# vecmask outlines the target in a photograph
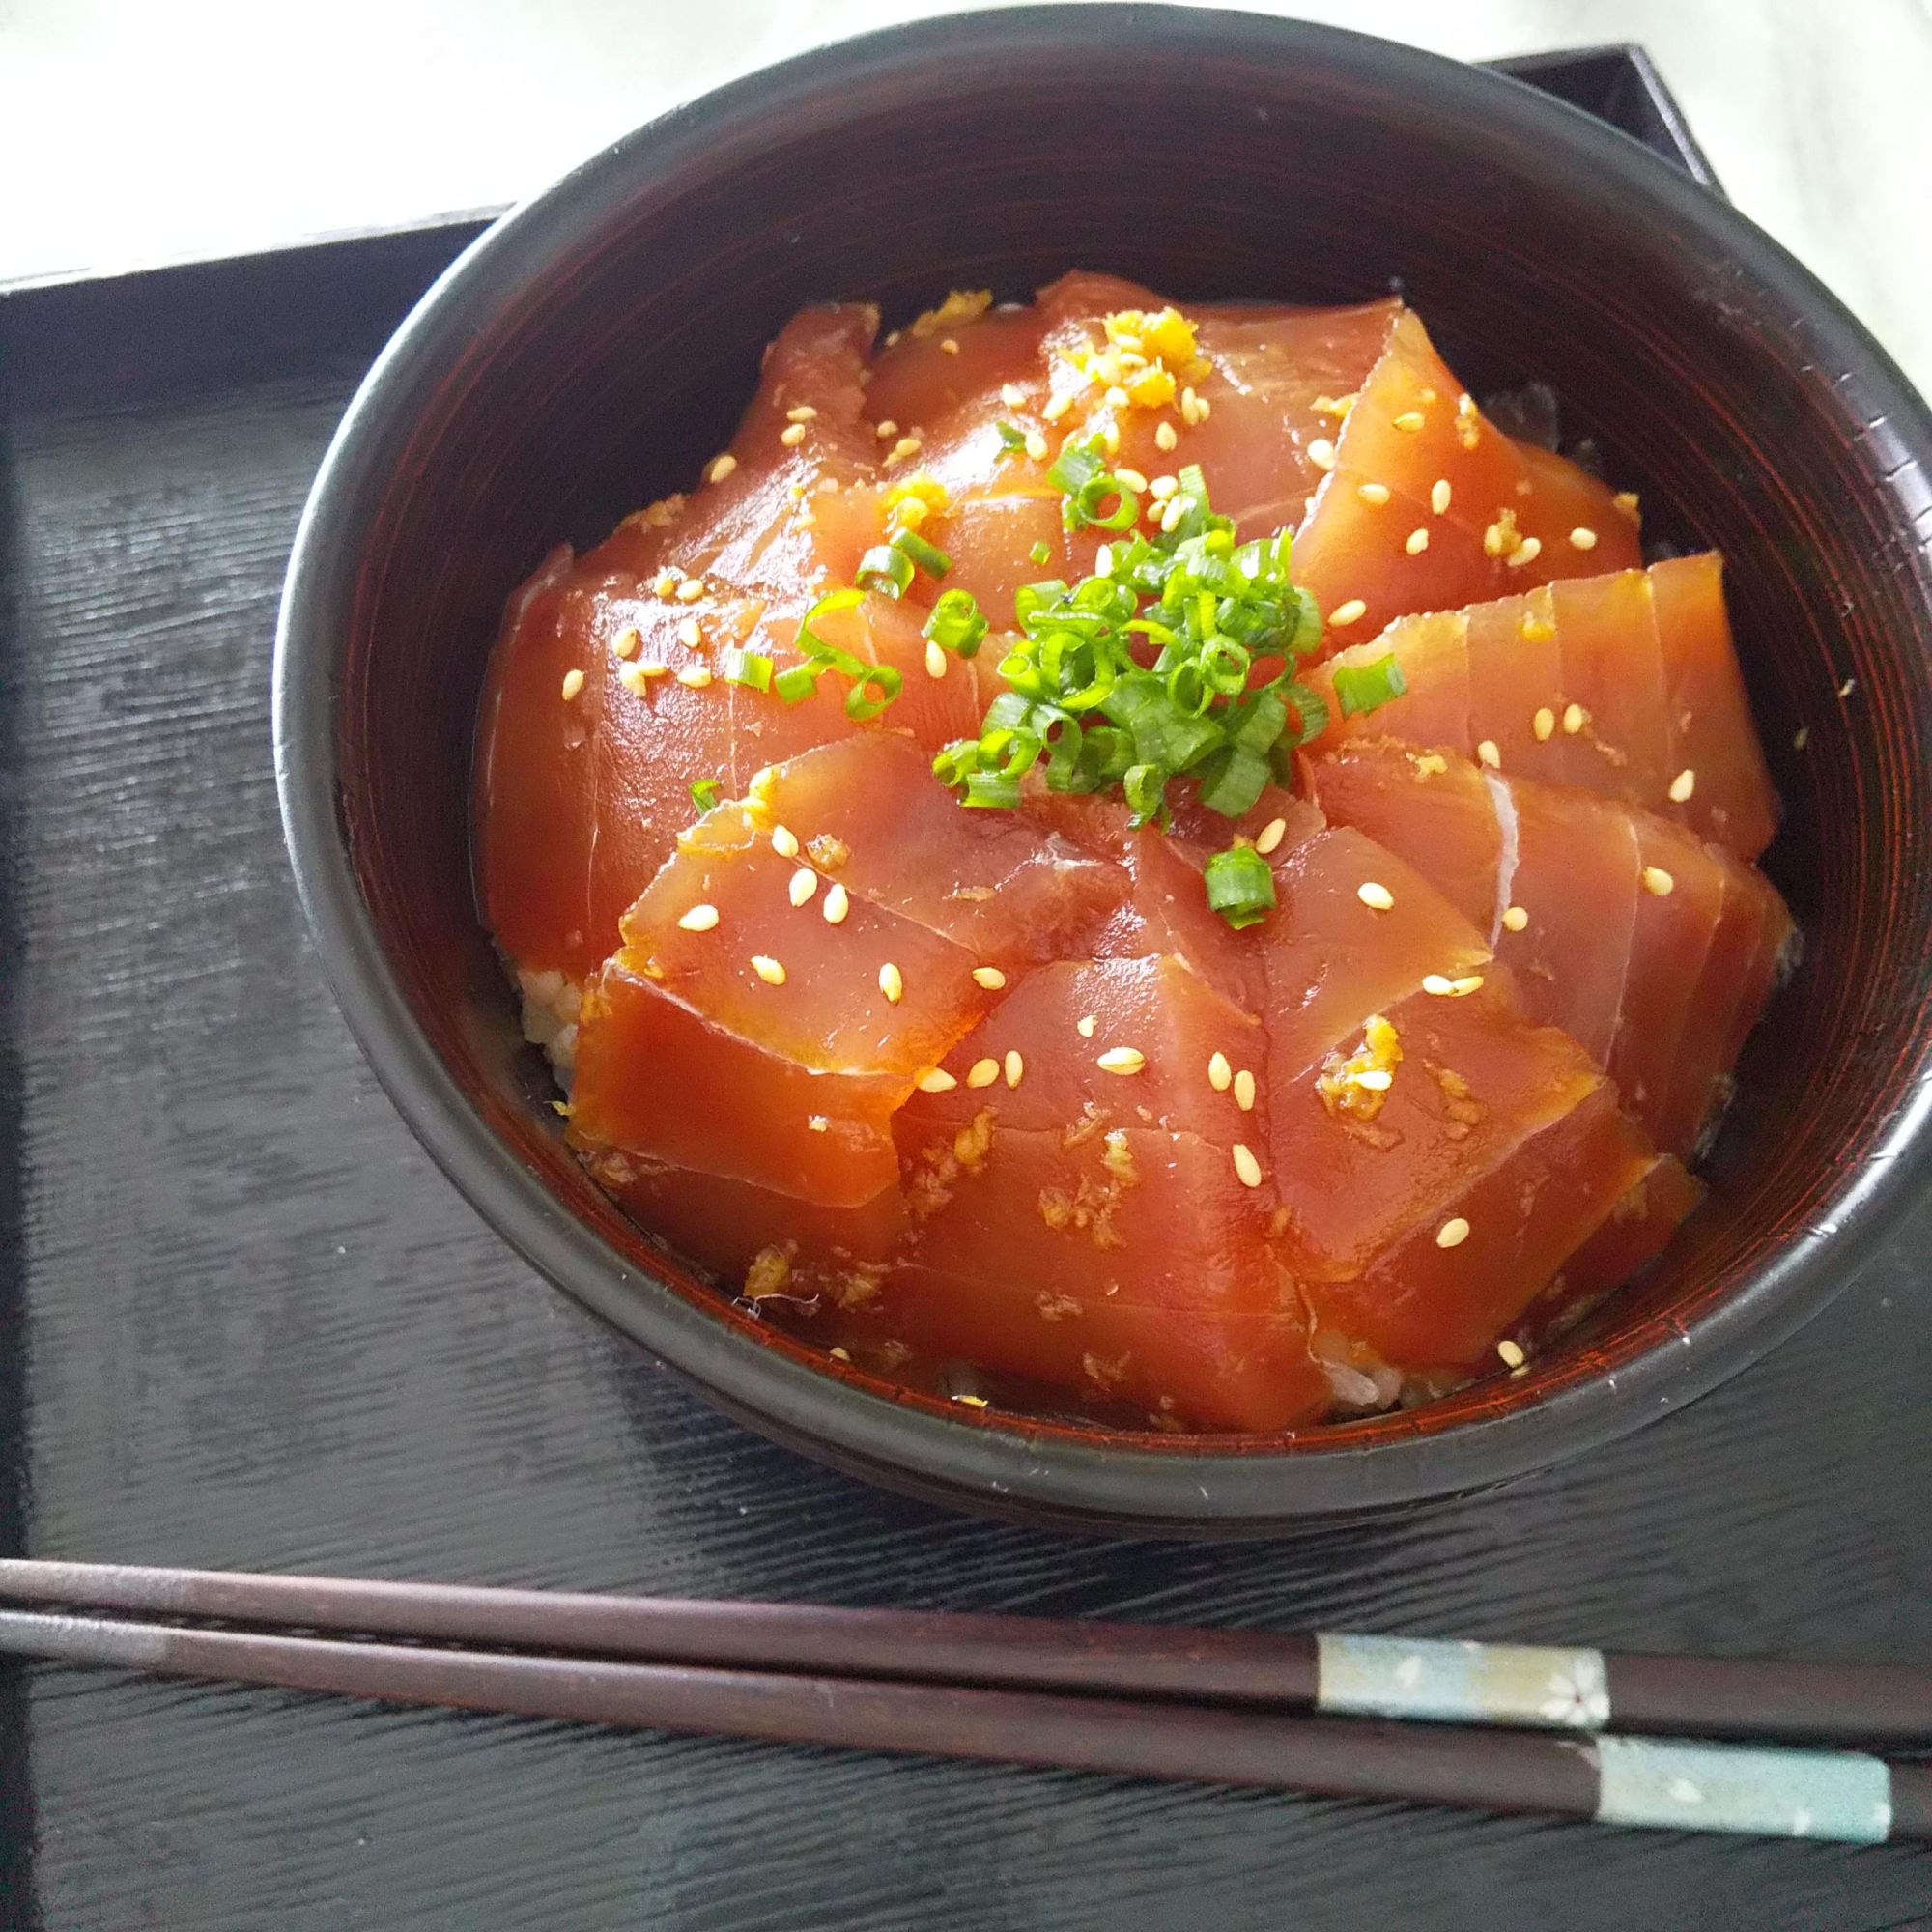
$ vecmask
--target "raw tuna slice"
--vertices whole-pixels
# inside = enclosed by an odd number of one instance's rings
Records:
[[[732,453],[734,468],[693,494],[640,511],[582,559],[557,551],[511,601],[482,694],[474,784],[475,846],[483,908],[499,945],[522,967],[585,976],[615,948],[617,923],[697,814],[690,787],[705,781],[738,792],[758,764],[859,728],[844,715],[842,688],[790,714],[774,696],[734,687],[723,673],[734,645],[788,663],[797,621],[824,582],[843,582],[883,527],[858,379],[875,319],[867,308],[808,310],[781,335]],[[915,726],[935,702],[924,691],[923,618],[874,598],[848,618],[843,643],[863,658],[899,668],[917,699],[895,722]],[[924,721],[934,746],[978,717],[978,696],[956,679],[952,712]],[[782,443],[788,410],[813,408],[801,444]]]
[[[839,908],[815,870],[775,850],[759,815],[734,803],[707,814],[623,920],[623,966],[750,1044],[816,1071],[910,1080],[940,1060],[990,1006],[993,996],[973,978],[976,956],[933,930],[848,892],[837,923],[825,915]]]
[[[1262,938],[1266,979],[1270,1073],[1277,1088],[1297,1082],[1372,1013],[1384,1012],[1434,975],[1453,980],[1483,970],[1492,955],[1483,936],[1406,861],[1351,827],[1332,827],[1305,839],[1274,867],[1278,906],[1256,931]]]
[[[1577,1325],[1611,1293],[1627,1283],[1663,1249],[1678,1228],[1704,1199],[1705,1188],[1673,1155],[1660,1155],[1616,1203],[1593,1234],[1567,1260],[1513,1331],[1520,1343],[1531,1350],[1550,1343]]]
[[[1383,1253],[1420,1229],[1432,1240],[1478,1178],[1507,1166],[1520,1147],[1563,1119],[1605,1085],[1604,1075],[1566,1036],[1529,1023],[1512,1000],[1507,975],[1492,967],[1478,988],[1463,996],[1416,993],[1368,1016],[1321,1066],[1271,1081],[1269,1134],[1272,1169],[1287,1215],[1278,1245],[1282,1263],[1305,1282],[1352,1280],[1368,1272]],[[1526,1298],[1542,1286],[1547,1272],[1504,1291]],[[1630,1184],[1623,1177],[1604,1206]]]
[[[618,1151],[833,1207],[858,1208],[896,1181],[897,1170],[889,1122],[912,1082],[890,1074],[821,1072],[731,1035],[622,963],[621,956],[606,965],[586,991],[580,1024],[569,1138],[585,1151]]]
[[[1089,856],[1014,812],[965,810],[934,777],[925,751],[889,728],[836,741],[755,775],[748,803],[765,834],[789,848],[793,865],[819,873],[821,893],[836,884],[962,947],[982,966],[1008,971],[1056,955],[1120,903],[1129,883],[1119,866]]]
[[[1470,1170],[1454,1193],[1350,1282],[1310,1281],[1305,1289],[1319,1325],[1341,1328],[1398,1368],[1478,1370],[1492,1363],[1494,1344],[1650,1165],[1653,1153],[1642,1133],[1618,1111],[1613,1088],[1600,1080],[1573,1105],[1525,1133],[1499,1162]]]
[[[858,1206],[838,1207],[610,1149],[587,1153],[589,1172],[632,1215],[676,1252],[730,1281],[733,1292],[758,1303],[779,1295],[794,1303],[810,1303],[822,1294],[838,1304],[855,1294],[863,1298],[904,1236],[908,1218],[896,1179]]]
[[[1179,957],[1154,956],[1050,964],[1032,975],[942,1063],[957,1085],[938,1094],[921,1093],[908,1114],[958,1123],[986,1107],[1004,1128],[1083,1138],[1116,1127],[1185,1132],[1226,1151],[1238,1142],[1258,1142],[1264,1112],[1266,1037],[1259,1020],[1234,1006]]]
[[[1332,721],[1321,747],[1354,735],[1394,736],[1426,746],[1451,746],[1510,775],[1573,785],[1657,812],[1750,861],[1769,843],[1778,817],[1724,616],[1719,560],[1708,554],[1612,575],[1570,580],[1456,614],[1406,618],[1315,668],[1310,679],[1329,698]],[[1407,694],[1369,713],[1344,718],[1333,695],[1337,669],[1372,663],[1393,654],[1407,683]]]
[[[1482,929],[1494,933],[1497,958],[1515,969],[1526,1011],[1570,1033],[1611,1073],[1632,1115],[1666,1151],[1689,1153],[1711,1104],[1713,1082],[1727,1072],[1762,1006],[1770,965],[1754,966],[1761,944],[1775,953],[1792,928],[1776,892],[1749,867],[1670,821],[1586,793],[1487,774],[1453,753],[1422,753],[1384,741],[1358,739],[1306,768],[1311,791],[1332,821],[1357,827],[1408,861]]]
[[[1348,741],[1337,753],[1305,765],[1308,793],[1332,822],[1356,828],[1407,862],[1481,934],[1497,934],[1497,895],[1503,862],[1502,839],[1494,800],[1480,769],[1457,752],[1430,752],[1386,740],[1363,738]]]
[[[1208,906],[1203,871],[1207,854],[1150,826],[1128,834],[1124,859],[1130,883],[1127,896],[1093,939],[1091,951],[1097,959],[1136,959],[1161,954],[1176,956],[1244,1012],[1259,1012],[1264,999],[1264,972],[1259,941],[1250,933],[1236,932]]]
[[[1334,446],[1333,465],[1294,543],[1293,571],[1327,614],[1361,604],[1365,637],[1410,612],[1452,610],[1555,579],[1633,566],[1640,562],[1636,525],[1602,484],[1573,464],[1506,437],[1484,417],[1434,349],[1418,317],[1405,310],[1391,329],[1387,348],[1361,388]]]
[[[1671,761],[1677,774],[1690,772],[1694,788],[1679,807],[1683,823],[1750,861],[1769,844],[1776,830],[1779,815],[1734,646],[1723,595],[1721,558],[1714,552],[1657,564],[1650,573],[1673,740]]]

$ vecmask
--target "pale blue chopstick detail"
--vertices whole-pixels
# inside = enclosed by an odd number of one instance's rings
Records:
[[[1743,1747],[1605,1736],[1595,1741],[1600,1769],[1599,1823],[1804,1837],[1860,1844],[1880,1844],[1888,1839],[1891,1819],[1889,1770],[1881,1760],[1861,1753]]]
[[[1317,1708],[1342,1714],[1595,1731],[1608,1721],[1609,1706],[1603,1654],[1595,1649],[1511,1645],[1378,1636],[1319,1634]]]

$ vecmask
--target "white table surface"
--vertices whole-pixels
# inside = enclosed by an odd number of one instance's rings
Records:
[[[499,205],[530,192],[612,136],[730,75],[830,38],[947,9],[944,0],[0,0],[0,286],[243,252],[302,238]],[[1932,0],[1381,0],[1378,5],[1317,3],[1265,9],[1351,25],[1467,59],[1634,39],[1651,50],[1734,200],[1812,267],[1874,330],[1922,389],[1932,393]]]

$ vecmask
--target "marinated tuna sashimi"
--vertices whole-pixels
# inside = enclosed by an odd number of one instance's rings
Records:
[[[1453,751],[1424,753],[1385,740],[1359,738],[1306,767],[1311,793],[1327,814],[1399,852],[1493,939],[1498,958],[1514,970],[1525,1011],[1573,1037],[1616,1081],[1626,1108],[1663,1150],[1688,1154],[1772,985],[1773,964],[1792,928],[1774,887],[1728,853],[1667,820],[1585,792],[1486,772]]]
[[[1603,794],[1666,816],[1749,861],[1757,857],[1776,831],[1776,809],[1724,612],[1719,560],[1710,554],[1608,576],[1568,580],[1523,596],[1400,621],[1371,640],[1350,645],[1310,675],[1332,704],[1328,742],[1362,733],[1454,749],[1506,773]],[[1371,714],[1345,715],[1336,680],[1393,656],[1406,692]]]
[[[1417,316],[1406,310],[1394,320],[1384,352],[1367,377],[1325,458],[1329,469],[1296,539],[1295,571],[1336,629],[1369,637],[1405,614],[1457,608],[1555,579],[1636,566],[1640,559],[1635,511],[1577,466],[1508,437],[1490,422],[1441,360]]]
[[[1234,302],[1179,307],[1138,284],[1075,272],[1022,305],[959,291],[875,345],[878,315],[858,303],[806,310],[779,335],[738,433],[692,492],[640,510],[585,555],[554,552],[511,600],[484,680],[472,786],[478,900],[561,1084],[568,1142],[621,1208],[762,1318],[896,1383],[973,1406],[1079,1413],[1114,1427],[1276,1434],[1428,1399],[1483,1373],[1517,1372],[1664,1247],[1702,1191],[1684,1164],[1713,1129],[1745,1039],[1797,946],[1783,901],[1751,864],[1777,820],[1711,556],[1640,568],[1635,499],[1499,428],[1470,398],[1399,300],[1322,310]]]

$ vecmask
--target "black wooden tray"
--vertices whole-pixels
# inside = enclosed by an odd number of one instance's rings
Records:
[[[1930,1209],[1812,1327],[1730,1386],[1579,1466],[1398,1520],[1234,1549],[1071,1541],[951,1518],[827,1474],[714,1415],[531,1276],[434,1172],[366,1073],[316,971],[281,854],[267,724],[270,630],[283,562],[309,476],[368,357],[475,222],[14,296],[0,304],[0,1548],[30,1553],[612,1588],[1586,1641],[1621,1647],[1932,1660],[1932,1542],[1926,1509]],[[1663,1837],[1039,1773],[661,1738],[10,1666],[0,1677],[0,1922],[56,1927],[855,1927],[1091,1928],[1881,1926],[1926,1922],[1932,1861],[1912,1853]],[[1609,49],[1510,65],[1713,180],[1641,55]]]

